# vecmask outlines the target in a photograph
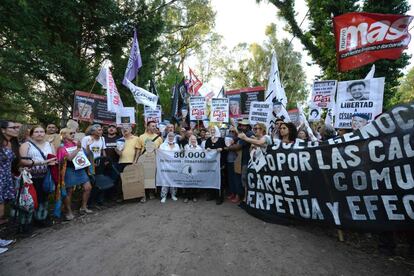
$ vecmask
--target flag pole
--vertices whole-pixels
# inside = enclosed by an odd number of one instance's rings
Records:
[[[93,90],[94,86],[95,86],[97,81],[95,77],[95,80],[93,84],[91,89],[90,90],[86,99],[87,100],[89,99]],[[80,113],[77,119],[76,120],[77,124],[78,122],[80,117],[83,112],[83,111],[85,107],[85,104],[80,111]]]

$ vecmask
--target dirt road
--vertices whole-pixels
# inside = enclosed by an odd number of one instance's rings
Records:
[[[249,215],[234,204],[226,203],[220,206],[202,199],[198,202],[185,204],[181,201],[177,202],[168,201],[163,205],[157,200],[151,200],[145,204],[131,203],[116,206],[75,220],[69,223],[42,230],[37,236],[19,241],[6,253],[0,256],[0,275],[101,275],[300,275],[410,275],[409,268],[390,261],[385,256],[377,256],[359,251],[324,234],[307,231],[305,227],[284,226],[265,223]]]

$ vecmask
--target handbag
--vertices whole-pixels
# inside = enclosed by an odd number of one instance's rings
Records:
[[[55,180],[54,182],[52,175],[51,170],[52,169],[48,168],[47,173],[44,179],[43,184],[43,191],[46,193],[53,193],[55,190]]]
[[[33,185],[33,183],[31,179],[31,175],[27,171],[23,171],[22,176],[22,181],[24,181],[24,183],[20,190],[20,194],[18,198],[18,202],[17,202],[19,209],[23,210],[27,212],[31,212],[38,208],[38,204],[36,191]]]

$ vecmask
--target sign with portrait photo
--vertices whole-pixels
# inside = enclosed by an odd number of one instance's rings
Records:
[[[321,117],[322,109],[317,106],[311,106],[309,109],[309,113],[308,120],[309,122],[313,122],[320,121]]]
[[[362,115],[366,124],[373,120],[378,115],[382,112],[383,97],[384,91],[384,84],[385,78],[377,78],[339,82],[338,86],[335,113],[335,128],[352,128],[352,120],[355,114]]]
[[[112,124],[116,122],[116,114],[108,111],[107,104],[107,98],[106,96],[94,94],[86,92],[79,91],[75,91],[74,103],[73,112],[73,120],[86,121],[91,123],[94,122],[104,124]]]

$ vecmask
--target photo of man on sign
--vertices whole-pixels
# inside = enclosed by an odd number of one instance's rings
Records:
[[[349,84],[348,88],[347,86],[347,91],[351,96],[352,97],[347,100],[349,101],[362,101],[369,100],[369,90],[367,86],[367,83],[363,81],[357,81]]]

